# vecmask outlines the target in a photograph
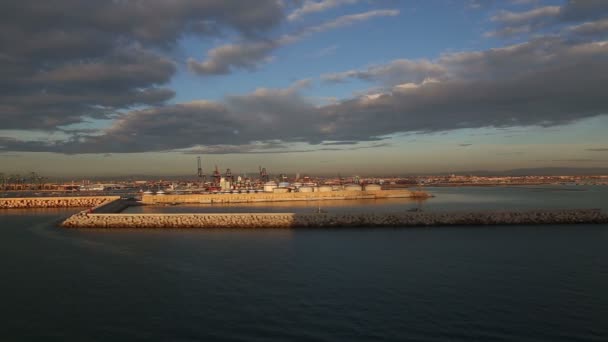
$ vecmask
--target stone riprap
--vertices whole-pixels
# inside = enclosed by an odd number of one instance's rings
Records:
[[[0,198],[0,209],[16,209],[39,208],[56,208],[79,207],[97,207],[120,199],[120,196],[93,196],[89,197],[39,197],[17,198]]]
[[[357,199],[409,198],[414,197],[428,197],[428,194],[421,192],[414,192],[407,190],[379,190],[377,191],[339,191],[317,192],[299,192],[277,193],[263,193],[201,194],[157,195],[143,194],[141,202],[145,204],[182,204],[201,203],[205,204],[216,203],[240,203],[263,202],[292,201],[342,200]]]
[[[608,216],[598,210],[592,209],[584,210],[563,210],[512,212],[474,212],[470,213],[450,212],[414,212],[387,214],[335,214],[255,213],[185,214],[99,214],[83,212],[74,215],[66,220],[61,225],[68,228],[303,228],[326,227],[405,227],[471,225],[512,225],[525,224],[529,225],[548,224],[608,223]]]

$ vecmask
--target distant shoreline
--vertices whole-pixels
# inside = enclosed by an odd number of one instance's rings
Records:
[[[485,183],[481,184],[467,183],[447,183],[429,184],[425,184],[419,188],[423,189],[431,187],[512,187],[535,186],[600,186],[607,186],[603,184],[566,184],[544,183],[540,182],[538,183],[511,183],[507,184],[499,183]],[[387,190],[393,189],[414,188],[418,188],[418,186],[409,184],[405,185],[396,184],[386,186]]]

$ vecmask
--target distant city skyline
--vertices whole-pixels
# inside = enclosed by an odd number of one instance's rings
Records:
[[[209,175],[217,163],[221,171],[254,172],[260,164],[272,173],[392,175],[524,169],[584,168],[608,169],[608,0],[409,1],[311,0],[211,1],[58,1],[46,2],[28,0],[1,2],[0,13],[0,174],[34,172],[55,177],[118,177],[128,175],[196,175],[196,156],[202,156],[204,172]]]

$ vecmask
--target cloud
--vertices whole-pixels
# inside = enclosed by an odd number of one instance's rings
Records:
[[[359,0],[319,0],[321,1],[306,0],[299,9],[298,8],[288,15],[287,19],[291,21],[297,20],[306,15],[314,13],[321,12],[343,5],[352,4],[359,2]]]
[[[555,27],[559,29],[561,25],[574,22],[589,21],[604,18],[608,15],[608,2],[603,0],[570,0],[561,6],[544,6],[525,11],[515,12],[502,10],[490,19],[498,24],[498,30],[487,32],[484,36],[491,37],[509,37],[524,33],[531,33],[543,29]],[[595,31],[598,27],[592,27],[588,26],[581,31]]]
[[[433,132],[463,128],[493,127],[548,126],[564,124],[583,118],[597,115],[608,114],[608,101],[602,90],[608,82],[608,76],[603,75],[608,69],[608,42],[573,43],[568,40],[550,37],[538,39],[529,42],[492,50],[446,54],[435,62],[445,71],[443,78],[435,82],[414,83],[409,75],[404,75],[403,84],[391,87],[398,80],[390,80],[387,91],[343,101],[323,108],[335,134],[348,130],[351,134],[369,136],[387,135],[397,132]],[[365,79],[370,73],[353,73]],[[380,77],[372,80],[380,82],[387,82]],[[420,79],[428,75],[416,75]]]
[[[173,91],[164,88],[176,71],[174,63],[164,55],[185,35],[211,36],[220,34],[223,29],[235,30],[245,37],[274,28],[283,18],[283,7],[279,0],[263,0],[254,2],[207,0],[148,0],[143,4],[139,1],[122,1],[64,0],[48,1],[24,0],[19,2],[5,1],[0,3],[0,111],[3,118],[3,128],[55,130],[62,126],[81,122],[87,118],[108,119],[117,111],[144,105],[159,105],[174,96]]]
[[[351,147],[339,148],[316,147],[305,149],[299,149],[284,145],[278,144],[276,145],[263,143],[261,144],[252,144],[232,146],[230,145],[219,145],[196,148],[190,149],[182,152],[185,154],[220,154],[224,155],[229,154],[282,154],[305,153],[324,151],[350,151],[380,148],[390,146],[390,143],[380,143],[369,145]],[[280,150],[276,148],[281,147]]]
[[[524,77],[536,71],[544,69],[552,70],[578,62],[584,63],[601,62],[597,59],[605,58],[608,48],[608,42],[588,42],[574,43],[567,39],[556,37],[542,37],[523,43],[481,51],[448,53],[441,56],[436,60],[414,60],[400,59],[389,62],[383,65],[378,65],[359,70],[353,70],[321,75],[322,80],[333,82],[343,82],[350,78],[379,83],[385,86],[389,86],[401,91],[414,90],[426,85],[448,81],[499,81],[511,78]]]
[[[501,28],[495,31],[491,31],[484,34],[487,37],[505,37],[514,36],[518,34],[531,32],[536,29],[543,27],[556,20],[561,10],[561,6],[545,6],[522,12],[501,11],[490,19],[493,21],[498,23]]]
[[[608,35],[608,19],[604,19],[602,20],[587,22],[582,24],[569,27],[568,29],[571,33],[582,36],[595,36],[599,37],[604,36],[604,37]]]
[[[193,59],[188,59],[188,65],[191,70],[197,74],[214,75],[228,74],[234,69],[246,69],[253,70],[261,63],[269,60],[269,54],[280,45],[276,41],[266,40],[268,41],[243,42],[239,44],[229,44],[220,46],[209,51],[207,55],[207,61],[199,62]]]
[[[253,70],[263,63],[270,59],[270,54],[277,48],[294,43],[310,35],[354,24],[355,23],[369,20],[376,17],[395,16],[399,14],[399,10],[375,10],[357,14],[345,15],[322,23],[316,26],[310,26],[296,32],[284,35],[276,39],[254,40],[244,40],[238,43],[228,44],[214,48],[209,51],[205,60],[200,62],[192,58],[188,59],[188,67],[194,72],[201,75],[215,75],[228,74],[237,69]]]
[[[491,18],[492,21],[498,22],[509,25],[515,25],[528,24],[532,22],[538,21],[558,16],[560,14],[561,6],[545,6],[522,12],[502,11],[496,15]]]
[[[322,145],[328,146],[341,145],[355,145],[359,143],[358,141],[354,141],[350,140],[352,141],[345,141],[327,142],[323,143]]]
[[[592,70],[584,73],[581,67],[570,66],[562,69],[543,70],[518,78],[495,81],[491,80],[471,81],[453,80],[425,85],[405,91],[395,91],[383,94],[375,98],[361,98],[348,100],[335,105],[324,108],[331,120],[335,136],[347,132],[352,135],[365,136],[374,136],[390,134],[398,132],[432,132],[464,128],[530,126],[550,126],[570,123],[579,119],[608,113],[608,101],[600,90],[608,81],[608,77],[593,74],[597,72],[608,72],[608,66],[596,64],[587,66]],[[590,89],[585,86],[598,88]]]
[[[435,61],[445,73],[440,80],[415,83],[408,75],[404,76],[409,83],[392,86],[397,80],[390,80],[384,89],[373,95],[364,95],[320,106],[301,96],[299,92],[310,84],[310,80],[299,81],[284,89],[260,88],[248,94],[228,96],[223,101],[196,101],[127,112],[120,116],[103,134],[48,144],[10,140],[0,141],[6,150],[23,151],[37,150],[70,153],[110,153],[178,150],[201,146],[230,146],[238,152],[250,144],[281,143],[306,143],[334,149],[331,145],[373,141],[400,133],[419,133],[442,132],[463,128],[544,126],[564,125],[581,119],[608,114],[608,98],[605,93],[608,75],[608,42],[593,42],[577,43],[564,39],[549,37],[498,49],[447,54]],[[380,76],[377,82],[385,82]]]
[[[608,114],[608,98],[605,91],[608,80],[608,42],[555,36],[547,36],[508,46],[486,50],[446,53],[433,60],[398,59],[387,63],[323,76],[326,80],[343,82],[353,77],[375,83],[374,91],[321,105],[301,95],[302,90],[311,84],[311,80],[301,80],[284,89],[260,88],[248,94],[230,95],[215,101],[200,100],[171,104],[164,103],[173,93],[160,87],[174,71],[174,64],[143,43],[114,46],[100,58],[82,59],[78,62],[62,63],[30,72],[26,78],[0,78],[8,91],[1,95],[0,109],[5,116],[24,120],[21,127],[50,127],[81,120],[84,114],[104,118],[113,112],[110,126],[93,134],[85,131],[63,129],[70,139],[49,141],[0,138],[0,151],[34,151],[68,153],[110,153],[164,151],[192,151],[198,148],[209,153],[286,153],[290,151],[334,151],[363,148],[371,143],[397,134],[443,132],[462,128],[544,126],[564,125],[582,119]],[[276,47],[292,43],[308,35],[376,16],[395,15],[392,11],[375,11],[343,17],[271,40],[247,40],[248,44],[270,41],[271,48],[260,47],[257,57],[239,59],[241,49],[217,54],[232,62],[210,64],[208,72],[223,72],[239,68],[253,68]],[[2,68],[5,73],[20,73],[20,69]],[[151,106],[125,110],[135,103]]]
[[[560,12],[560,19],[563,21],[583,21],[599,19],[606,16],[608,12],[608,2],[604,0],[568,0]]]
[[[468,0],[467,4],[467,8],[471,9],[476,10],[486,9],[495,7],[497,4],[501,4],[505,2],[504,0]],[[535,4],[539,2],[539,0],[509,0],[508,2],[513,5],[530,5]]]
[[[399,59],[384,65],[378,65],[370,67],[364,70],[352,70],[341,72],[321,75],[321,77],[324,81],[331,82],[342,82],[350,78],[355,78],[370,81],[381,81],[387,84],[395,85],[406,82],[413,82],[418,83],[427,78],[438,78],[443,76],[446,72],[442,65],[426,60],[415,60]]]

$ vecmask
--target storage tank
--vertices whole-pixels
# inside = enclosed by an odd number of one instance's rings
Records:
[[[344,190],[347,191],[360,191],[362,190],[360,185],[354,184],[348,184],[344,186]]]
[[[313,192],[313,188],[311,187],[305,186],[301,186],[303,187],[299,187],[298,191],[300,192],[304,192],[308,193]]]
[[[273,192],[276,193],[285,193],[289,192],[289,188],[283,187],[277,187],[273,189]]]
[[[290,185],[290,183],[288,182],[279,182],[278,187],[284,188],[288,188]]]
[[[367,184],[369,185],[365,185],[365,191],[377,191],[381,190],[381,186],[377,184]]]
[[[297,182],[293,183],[293,186],[296,188],[298,188],[302,186],[303,184],[300,182]]]
[[[319,192],[330,192],[332,191],[332,187],[331,186],[327,186],[325,185],[323,186],[319,186],[318,189]]]
[[[277,185],[274,181],[270,181],[266,183],[265,183],[263,188],[264,190],[264,192],[273,192],[276,187],[277,189]]]

